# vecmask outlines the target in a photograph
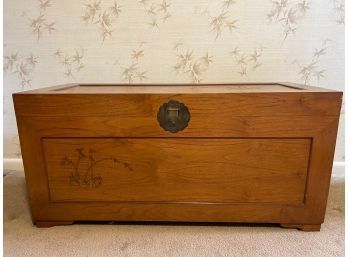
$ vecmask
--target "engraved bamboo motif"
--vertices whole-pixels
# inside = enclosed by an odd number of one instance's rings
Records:
[[[102,176],[95,174],[95,167],[103,162],[111,161],[116,164],[120,164],[129,171],[133,171],[132,167],[128,163],[120,161],[116,158],[108,157],[97,159],[95,157],[95,150],[90,148],[88,151],[88,157],[84,152],[84,148],[78,148],[74,150],[77,153],[77,157],[75,161],[70,158],[66,155],[63,158],[61,164],[64,167],[69,166],[74,168],[69,177],[69,186],[81,186],[98,187],[102,185],[103,181]],[[87,158],[88,164],[86,170],[81,170],[81,161]]]

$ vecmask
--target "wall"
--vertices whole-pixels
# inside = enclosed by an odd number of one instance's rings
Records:
[[[4,0],[4,150],[5,158],[20,158],[20,152],[11,95],[14,92],[70,82],[124,82],[187,83],[267,81],[284,81],[304,83],[344,91],[344,0],[318,0],[314,1],[292,0],[219,0],[215,1],[201,0],[142,0],[138,1],[112,0],[70,1],[66,0]],[[344,161],[344,143],[343,126],[340,125],[335,161]],[[342,113],[341,124],[345,121]]]

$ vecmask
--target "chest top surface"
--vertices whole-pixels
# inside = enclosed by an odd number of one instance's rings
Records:
[[[57,86],[33,90],[19,93],[20,94],[211,94],[246,93],[268,93],[287,92],[291,93],[298,92],[302,93],[307,92],[332,92],[332,90],[291,83],[233,83],[231,84],[151,84],[134,84],[130,85],[128,84],[68,84]]]

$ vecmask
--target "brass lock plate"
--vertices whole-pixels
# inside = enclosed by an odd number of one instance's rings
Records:
[[[170,101],[161,105],[157,114],[157,119],[161,127],[166,131],[168,131],[172,133],[176,133],[186,128],[187,127],[190,120],[190,113],[186,105],[176,100],[170,100]]]

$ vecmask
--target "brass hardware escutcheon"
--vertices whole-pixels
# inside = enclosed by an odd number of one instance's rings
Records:
[[[170,101],[161,105],[157,114],[157,119],[160,125],[163,129],[172,133],[175,133],[180,131],[187,127],[190,120],[190,113],[187,107],[182,103],[178,101],[174,100],[170,100]]]

